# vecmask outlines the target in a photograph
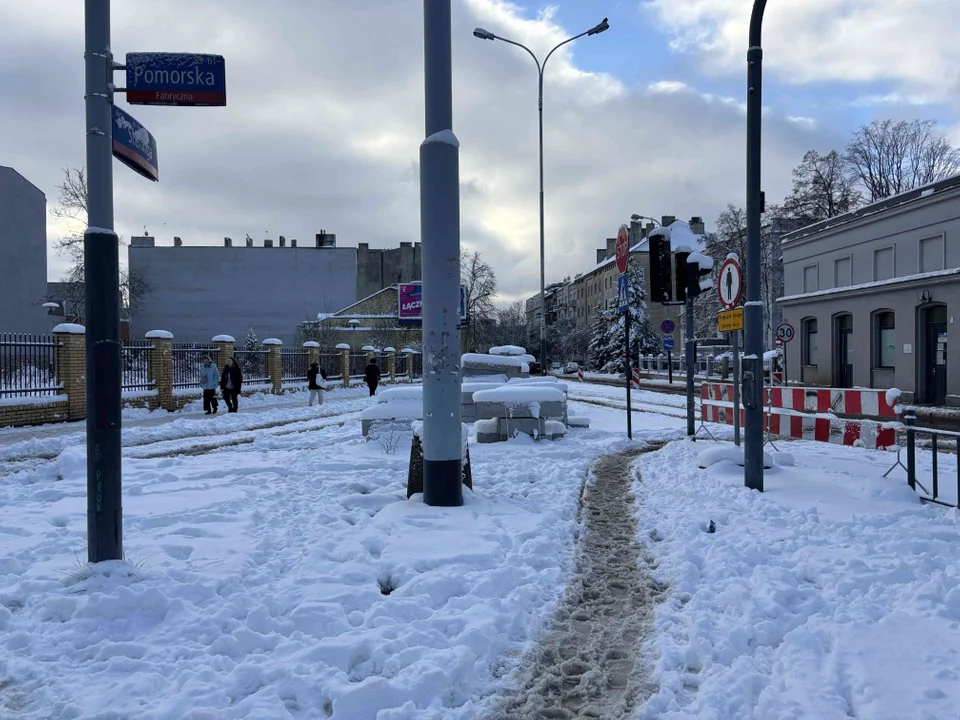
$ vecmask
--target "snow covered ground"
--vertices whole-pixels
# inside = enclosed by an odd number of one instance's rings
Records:
[[[590,468],[598,457],[683,435],[682,396],[635,392],[634,443],[625,440],[624,389],[570,382],[570,414],[590,418],[591,429],[573,429],[559,441],[470,445],[475,489],[461,509],[429,508],[405,495],[409,435],[362,441],[359,413],[372,402],[363,389],[335,390],[322,407],[308,408],[304,397],[268,398],[236,415],[124,415],[124,544],[128,562],[85,565],[85,439],[78,425],[0,435],[0,718],[237,718],[460,719],[489,717],[531,656],[573,572],[579,501]],[[960,690],[960,519],[955,511],[919,504],[898,470],[881,480],[896,454],[805,442],[782,443],[797,462],[768,471],[765,495],[742,489],[742,471],[728,462],[698,470],[695,453],[714,443],[678,441],[637,460],[636,501],[642,568],[664,587],[642,657],[657,689],[635,712],[640,718],[956,718]],[[941,476],[956,477],[954,458],[942,455]]]

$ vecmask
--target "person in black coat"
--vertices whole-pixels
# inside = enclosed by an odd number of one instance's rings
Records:
[[[307,374],[308,388],[310,394],[309,401],[309,405],[312,406],[316,398],[318,405],[323,405],[323,398],[322,391],[327,389],[326,378],[324,371],[319,366],[318,362],[313,362]]]
[[[242,372],[234,357],[225,365],[221,377],[221,388],[224,399],[228,407],[228,412],[233,413],[238,411],[238,399],[241,393],[242,379]]]
[[[370,396],[374,396],[381,377],[381,372],[378,366],[375,358],[372,358],[365,369],[364,374],[365,383],[368,385]]]

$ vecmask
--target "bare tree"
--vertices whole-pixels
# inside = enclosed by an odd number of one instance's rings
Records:
[[[468,319],[466,327],[468,348],[477,348],[488,340],[495,316],[493,300],[497,292],[497,283],[495,273],[489,264],[483,260],[478,251],[471,252],[461,247],[460,266],[461,283],[465,286],[466,306]]]
[[[794,219],[803,226],[843,214],[856,208],[862,200],[861,195],[856,189],[844,159],[835,149],[822,156],[816,150],[809,150],[804,155],[801,163],[793,171],[793,187],[791,193],[785,198],[782,208],[784,215]]]
[[[847,146],[845,158],[850,175],[863,186],[871,203],[960,173],[960,152],[951,146],[944,136],[935,131],[936,121],[932,119],[895,122],[888,119],[874,121],[859,128]]]
[[[505,308],[496,309],[496,334],[494,340],[497,345],[514,345],[521,346],[525,344],[526,328],[526,317],[524,301],[520,300],[512,303]]]
[[[325,354],[334,353],[337,342],[337,329],[319,322],[304,322],[297,326],[294,337],[297,344],[301,346],[306,342],[310,341],[317,342],[319,346],[319,352]]]

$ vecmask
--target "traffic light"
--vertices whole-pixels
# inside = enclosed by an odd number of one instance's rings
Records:
[[[712,275],[714,263],[713,259],[699,252],[694,252],[686,258],[686,263],[687,286],[686,295],[691,300],[701,293],[714,287]]]
[[[673,298],[671,278],[671,243],[669,237],[656,231],[648,237],[648,244],[650,268],[650,275],[651,301],[661,303],[671,302]]]
[[[677,302],[685,302],[687,298],[688,284],[688,258],[690,251],[687,246],[679,246],[674,253],[675,266],[674,273],[674,297]]]

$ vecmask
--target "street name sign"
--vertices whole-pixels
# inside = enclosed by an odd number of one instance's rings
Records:
[[[178,53],[127,53],[126,58],[126,100],[132,104],[188,106],[226,106],[224,57],[217,55]]]
[[[743,329],[743,307],[718,312],[718,330],[721,332],[733,332]]]
[[[153,181],[158,181],[157,145],[155,139],[137,120],[114,104],[112,111],[113,118],[112,125],[112,154],[120,161],[142,176]]]
[[[728,257],[721,265],[717,286],[721,305],[728,309],[737,305],[740,299],[743,285],[741,268],[737,260],[732,257]]]

